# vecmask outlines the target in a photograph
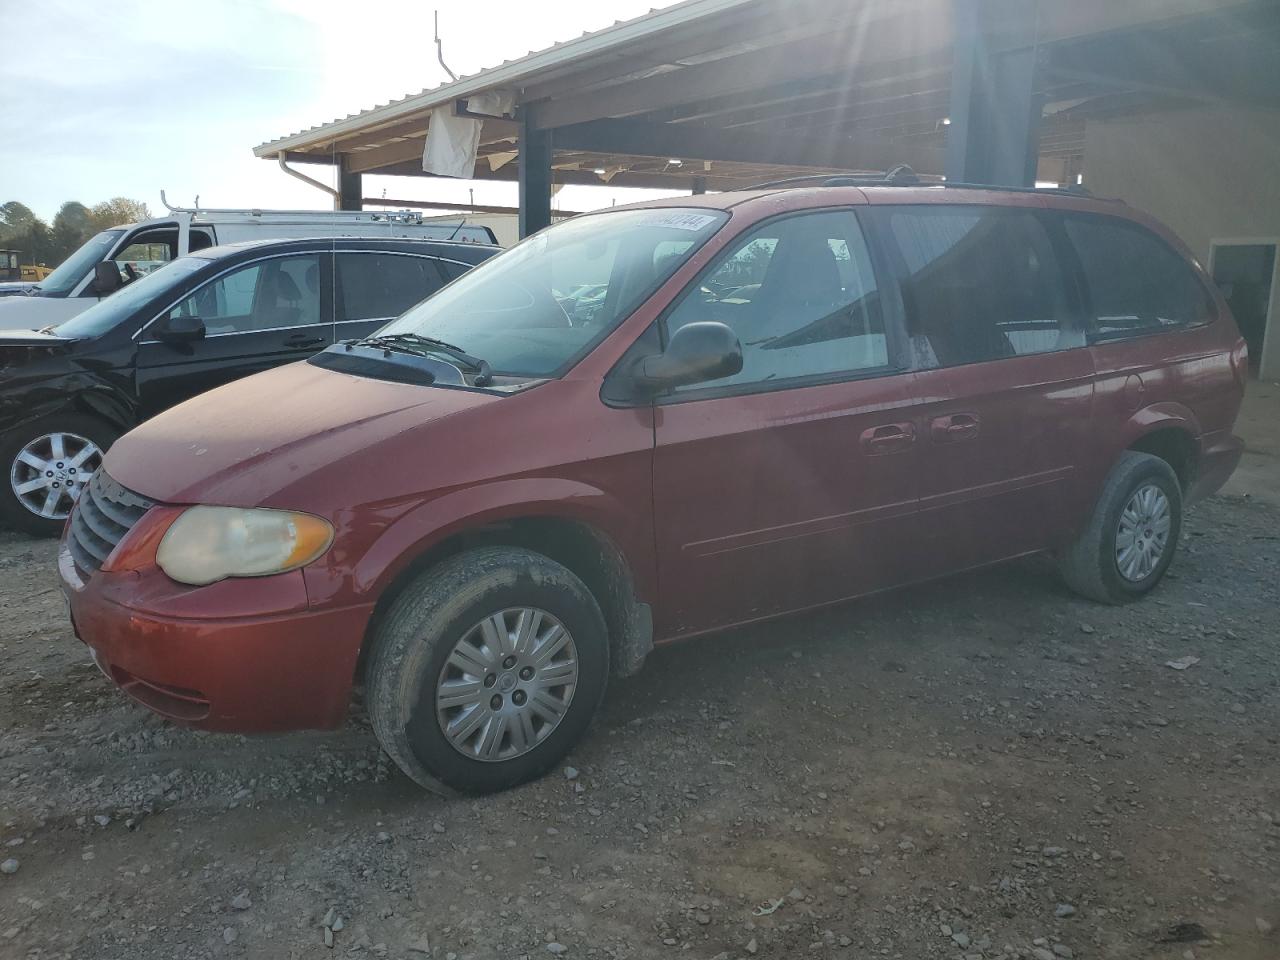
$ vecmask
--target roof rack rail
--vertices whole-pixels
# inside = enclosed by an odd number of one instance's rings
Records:
[[[944,181],[932,185],[955,189],[979,190],[1016,193],[1061,195],[1093,199],[1094,195],[1081,185],[1068,187],[1035,187],[1011,186],[973,183],[954,181]]]
[[[935,182],[921,179],[909,165],[901,164],[883,173],[847,174],[823,174],[803,176],[770,181],[743,188],[748,190],[809,185],[818,186],[852,186],[875,185],[903,186],[928,185]]]
[[[1093,194],[1082,186],[1044,188],[1036,187],[1006,186],[922,178],[907,164],[900,164],[883,173],[857,174],[824,174],[783,179],[757,184],[743,189],[760,189],[808,186],[830,187],[845,186],[872,187],[915,187],[924,186],[954,189],[965,189],[1020,193],[1051,194],[1093,198]]]
[[[377,210],[273,209],[257,207],[249,208],[219,208],[199,207],[198,202],[192,207],[176,206],[168,202],[165,191],[161,190],[161,201],[171,214],[187,214],[204,217],[246,217],[266,219],[298,218],[331,220],[336,223],[344,221],[397,222],[419,224],[426,220],[431,220],[443,226],[452,225],[453,217],[447,217],[450,223],[441,222],[446,218],[434,217],[420,209]],[[459,225],[465,225],[466,214],[459,214]]]

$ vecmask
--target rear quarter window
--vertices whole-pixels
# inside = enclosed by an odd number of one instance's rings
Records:
[[[1091,340],[1112,340],[1204,324],[1214,319],[1214,305],[1208,291],[1189,263],[1166,242],[1139,224],[1106,216],[1064,215],[1064,231],[1079,260],[1086,290],[1087,321]]]

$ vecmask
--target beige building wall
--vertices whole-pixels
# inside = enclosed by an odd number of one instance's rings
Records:
[[[1207,108],[1132,118],[1090,121],[1085,130],[1084,185],[1098,197],[1118,197],[1156,217],[1178,233],[1207,269],[1212,240],[1249,238],[1280,241],[1280,112]],[[1280,377],[1280,276],[1273,279],[1272,310],[1263,352],[1261,376],[1272,379]]]

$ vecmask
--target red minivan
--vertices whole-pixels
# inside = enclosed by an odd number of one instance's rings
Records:
[[[1054,553],[1071,588],[1102,603],[1132,601],[1157,585],[1174,555],[1184,504],[1215,491],[1235,468],[1242,446],[1232,435],[1247,368],[1246,348],[1221,297],[1175,237],[1125,205],[1056,192],[888,185],[837,177],[822,185],[681,198],[573,217],[485,263],[365,340],[340,342],[311,359],[214,390],[146,422],[112,447],[69,520],[58,560],[75,627],[104,672],[129,695],[161,715],[202,728],[240,732],[330,727],[342,722],[354,683],[363,683],[373,726],[387,752],[414,781],[436,790],[486,791],[507,787],[548,771],[584,733],[611,677],[637,672],[651,646],[1038,552]]]

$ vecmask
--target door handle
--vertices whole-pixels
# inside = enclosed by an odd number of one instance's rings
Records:
[[[910,422],[878,425],[863,431],[861,438],[862,446],[868,455],[884,455],[902,451],[910,447],[915,442],[915,426]]]
[[[976,438],[980,431],[980,420],[976,414],[964,413],[958,413],[934,418],[931,422],[931,434],[934,442],[945,443],[961,441]]]
[[[284,345],[288,347],[303,348],[322,345],[327,342],[327,338],[303,335],[294,335],[284,340]]]

